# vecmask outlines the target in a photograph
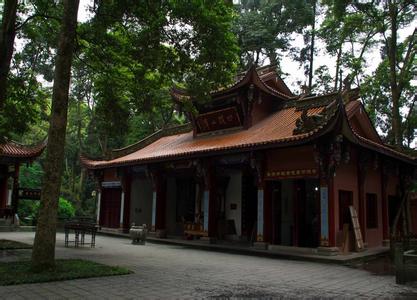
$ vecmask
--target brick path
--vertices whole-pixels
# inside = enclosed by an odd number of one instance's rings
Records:
[[[128,239],[97,236],[97,249],[86,248],[76,249],[63,247],[63,234],[57,234],[57,258],[84,258],[107,264],[124,266],[134,271],[134,274],[121,276],[73,280],[69,281],[0,287],[0,299],[60,299],[64,298],[91,299],[112,299],[193,298],[226,298],[231,297],[268,298],[376,298],[417,298],[417,285],[409,286],[396,285],[393,276],[377,276],[364,271],[336,265],[248,256],[191,249],[181,247],[147,243],[146,246],[132,245]],[[33,242],[34,233],[1,233],[1,238],[18,240],[24,242]],[[24,259],[30,256],[30,251],[21,249],[18,259]],[[5,256],[0,253],[0,261],[16,260],[16,257]]]

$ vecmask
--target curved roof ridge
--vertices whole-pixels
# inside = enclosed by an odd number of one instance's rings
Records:
[[[18,142],[13,140],[7,140],[3,143],[0,144],[0,157],[21,158],[33,158],[39,156],[44,150],[46,146],[47,142],[47,137],[42,140],[42,141],[35,144],[27,145]]]
[[[386,155],[399,159],[404,161],[405,160],[409,163],[417,164],[416,157],[411,156],[391,148],[381,140],[381,143],[378,143],[364,137],[357,133],[355,129],[351,125],[346,109],[344,109],[344,116],[349,129],[353,135],[357,139],[356,143],[364,147]],[[348,104],[342,104],[345,106]]]
[[[252,133],[247,130],[243,130],[218,136],[208,136],[202,139],[196,140],[190,140],[190,137],[186,132],[176,137],[161,137],[152,143],[151,148],[142,148],[127,155],[126,159],[120,159],[124,156],[115,159],[98,161],[89,160],[84,157],[81,158],[83,165],[90,169],[94,169],[141,164],[166,160],[172,158],[178,159],[202,155],[209,153],[216,155],[224,151],[249,151],[252,147],[261,148],[267,148],[291,144],[297,145],[306,143],[317,137],[322,135],[331,130],[337,122],[339,113],[338,105],[327,111],[327,116],[324,122],[320,124],[311,130],[298,134],[294,134],[291,126],[284,135],[277,134],[274,124],[278,118],[289,118],[288,122],[295,124],[296,120],[299,119],[301,112],[295,112],[295,108],[290,108],[283,111],[279,111],[270,117],[270,119],[251,127]],[[259,138],[259,132],[265,132],[263,137]],[[311,112],[314,113],[319,108],[316,108]],[[226,139],[230,142],[223,143]],[[142,151],[142,153],[134,153]]]

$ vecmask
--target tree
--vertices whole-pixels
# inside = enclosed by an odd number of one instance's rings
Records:
[[[89,142],[87,151],[93,155],[105,155],[110,149],[124,146],[128,143],[143,137],[163,127],[178,123],[182,119],[176,118],[174,105],[169,92],[173,85],[180,85],[197,98],[206,100],[209,91],[226,85],[232,81],[237,64],[238,49],[234,35],[230,32],[234,15],[233,6],[224,0],[208,1],[157,1],[145,2],[125,1],[97,1],[93,10],[93,17],[88,23],[80,25],[78,50],[76,54],[75,65],[89,74],[88,85],[84,84],[87,80],[80,80],[79,90],[85,89],[90,96],[91,121],[88,127]]]
[[[388,0],[383,12],[389,23],[381,21],[381,29],[387,50],[387,57],[389,64],[389,77],[392,101],[392,126],[394,137],[394,144],[401,147],[403,143],[403,137],[401,128],[400,99],[405,86],[410,80],[410,71],[412,67],[416,63],[414,59],[417,51],[417,29],[409,36],[406,45],[406,49],[403,55],[399,56],[400,46],[398,40],[398,30],[413,19],[417,6],[416,2],[408,1]],[[391,34],[387,36],[387,31]]]
[[[417,48],[417,31],[415,30],[403,42],[398,38],[399,30],[411,24],[415,17],[415,12],[417,8],[415,1],[401,0],[373,1],[368,2],[339,0],[331,1],[324,1],[328,7],[328,13],[321,29],[321,36],[326,40],[328,51],[337,54],[335,89],[337,85],[339,72],[343,62],[350,72],[348,80],[349,84],[356,80],[357,86],[362,82],[359,78],[364,62],[363,57],[369,47],[376,44],[380,46],[384,61],[381,67],[388,66],[387,72],[389,85],[389,101],[388,105],[391,109],[390,114],[390,128],[392,128],[392,137],[391,142],[398,147],[403,146],[403,134],[401,110],[401,98],[412,76],[412,71],[415,66],[415,60]],[[351,52],[344,52],[343,44],[351,44]],[[354,51],[354,44],[360,45],[359,51]]]
[[[302,33],[303,29],[313,23],[313,6],[308,1],[300,0],[242,0],[236,7],[239,13],[239,17],[236,22],[234,30],[238,38],[241,54],[241,68],[246,69],[250,63],[261,66],[263,58],[267,57],[272,65],[276,63],[279,69],[279,56],[282,52],[290,50],[291,46],[290,44],[292,33]]]
[[[72,58],[74,49],[77,23],[77,17],[79,0],[63,0],[64,7],[55,68],[50,125],[48,133],[48,142],[46,148],[46,156],[43,179],[40,211],[33,249],[32,256],[32,269],[37,270],[54,267],[57,211],[60,190],[62,171],[62,166],[64,157],[65,137],[67,122],[68,99]]]
[[[325,41],[327,52],[336,57],[336,64],[334,80],[334,91],[342,88],[341,84],[344,78],[342,78],[343,72],[348,80],[344,82],[348,85],[354,83],[359,86],[360,82],[360,76],[365,65],[364,56],[366,53],[377,41],[376,37],[378,32],[378,27],[369,18],[366,13],[357,8],[354,1],[335,0],[324,0],[323,4],[326,10],[325,17],[318,32],[321,39]]]
[[[390,82],[390,69],[388,59],[383,51],[382,56],[384,58],[373,73],[365,77],[361,86],[361,92],[362,98],[371,118],[376,126],[386,133],[385,142],[391,144],[395,144],[394,134],[392,125],[393,121],[393,106]],[[407,76],[409,77],[404,83],[399,101],[399,105],[403,113],[401,125],[401,132],[402,138],[405,142],[405,146],[410,147],[415,137],[414,132],[416,127],[416,108],[415,110],[417,86],[411,84],[412,75],[417,73],[417,64],[414,64]],[[398,58],[404,57],[408,41],[404,41],[399,49]]]
[[[10,68],[10,64],[12,59],[14,42],[16,33],[16,24],[18,0],[5,0],[3,13],[2,20],[2,24],[0,36],[0,112],[2,111],[5,103],[7,92],[7,79],[9,72]]]

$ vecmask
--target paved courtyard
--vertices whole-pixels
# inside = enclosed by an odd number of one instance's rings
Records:
[[[317,263],[266,258],[198,250],[180,247],[148,243],[144,246],[138,245],[131,245],[128,239],[103,236],[97,236],[97,248],[64,248],[63,234],[57,234],[57,258],[79,258],[88,259],[107,264],[127,267],[136,273],[130,275],[85,279],[57,282],[0,287],[0,299],[60,299],[64,298],[79,299],[133,299],[220,298],[234,297],[239,298],[356,298],[417,298],[417,286],[396,286],[394,277],[373,275],[369,272],[342,266]],[[35,233],[0,233],[1,238],[32,243]],[[19,259],[27,259],[30,255],[30,250],[19,250],[16,256],[9,256],[0,251],[0,261],[7,261]]]

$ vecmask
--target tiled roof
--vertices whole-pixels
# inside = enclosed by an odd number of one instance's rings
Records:
[[[258,86],[263,91],[277,97],[281,99],[289,99],[294,98],[292,93],[281,78],[278,77],[278,85],[281,87],[282,91],[279,91],[273,87],[267,84],[264,79],[268,78],[268,76],[271,72],[267,73],[263,73],[265,72],[264,66],[263,68],[257,68],[252,66],[248,71],[239,76],[235,82],[227,86],[222,87],[215,91],[211,91],[211,96],[221,95],[222,94],[239,88],[242,86],[251,82]],[[190,98],[186,91],[180,88],[175,87],[171,89],[171,95],[176,99],[180,101],[188,100]]]
[[[26,146],[12,141],[8,141],[2,144],[0,144],[0,158],[14,158],[29,159],[34,158],[40,155],[43,151],[46,145],[46,140],[34,146]]]
[[[97,169],[138,164],[190,157],[207,154],[213,155],[228,151],[242,151],[265,147],[272,147],[283,145],[304,143],[331,129],[330,120],[336,120],[338,108],[344,108],[346,120],[355,138],[354,142],[364,147],[407,162],[412,163],[416,160],[410,156],[395,150],[382,143],[377,143],[358,134],[350,125],[348,120],[352,115],[352,111],[361,105],[357,99],[342,106],[338,100],[317,102],[311,106],[301,105],[302,109],[296,105],[286,107],[274,113],[248,129],[237,129],[194,137],[192,130],[166,135],[161,134],[149,142],[145,140],[140,143],[126,152],[120,151],[114,151],[119,157],[108,160],[91,160],[85,157],[81,157],[82,164],[89,169]],[[321,114],[326,115],[325,122],[310,131],[295,135],[298,120],[304,109],[308,116]],[[337,109],[329,109],[330,106]]]
[[[300,117],[303,112],[295,107],[289,107],[276,112],[248,129],[238,129],[217,134],[194,137],[192,131],[184,133],[165,136],[148,145],[143,148],[121,157],[106,161],[95,161],[82,157],[81,159],[84,165],[91,169],[97,169],[106,167],[138,164],[147,162],[163,160],[207,153],[213,153],[230,150],[249,148],[259,146],[292,142],[300,142],[320,131],[321,127],[316,128],[312,131],[294,135],[293,132],[296,127],[296,122]],[[324,106],[313,108],[308,110],[307,115],[313,115],[318,114],[323,111]]]

